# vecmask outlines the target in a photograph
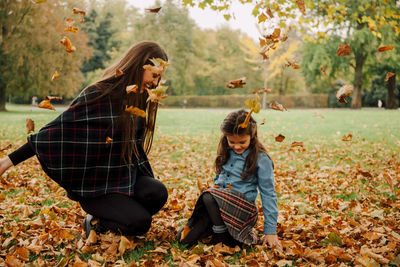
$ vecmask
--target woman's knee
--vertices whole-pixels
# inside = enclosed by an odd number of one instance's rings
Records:
[[[202,196],[202,200],[205,206],[213,205],[216,202],[214,198],[211,193],[207,192],[204,192]]]
[[[142,235],[148,232],[151,226],[152,221],[152,217],[149,215],[147,216],[142,216],[134,221],[133,221],[127,225],[124,226],[123,229],[121,229],[122,234],[127,235]]]

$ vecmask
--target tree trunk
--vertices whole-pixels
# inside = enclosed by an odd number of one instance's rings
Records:
[[[385,108],[388,109],[395,109],[399,106],[398,105],[396,102],[395,90],[396,88],[396,75],[390,77],[387,84],[387,91],[386,104]]]
[[[2,52],[1,46],[0,48],[0,111],[6,111],[6,106],[5,108],[6,100],[6,85],[5,78],[3,75],[3,68],[5,68],[6,61],[5,59],[6,55]]]
[[[362,82],[363,66],[365,62],[366,58],[366,56],[361,52],[357,53],[355,53],[355,60],[356,62],[355,67],[354,86],[354,90],[352,96],[351,108],[354,109],[360,109],[362,106],[361,92],[362,90]],[[363,49],[364,45],[361,45],[361,50]]]

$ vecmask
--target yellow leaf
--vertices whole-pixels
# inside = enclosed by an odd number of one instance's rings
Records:
[[[136,107],[130,106],[125,108],[125,111],[130,113],[132,115],[136,115],[141,117],[146,118],[146,113],[145,111],[138,108]]]

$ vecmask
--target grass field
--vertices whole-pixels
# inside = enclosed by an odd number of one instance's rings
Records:
[[[200,243],[193,248],[184,247],[175,241],[176,231],[184,224],[191,213],[200,191],[210,185],[214,176],[213,163],[220,134],[219,125],[231,109],[159,109],[155,138],[149,158],[156,177],[167,186],[169,193],[168,202],[161,211],[154,216],[151,230],[143,237],[129,237],[129,244],[121,251],[122,237],[112,234],[99,235],[97,241],[89,242],[83,235],[81,223],[85,215],[80,206],[66,197],[65,191],[43,173],[36,158],[32,158],[8,170],[0,179],[0,245],[0,265],[22,266],[89,266],[177,266],[263,266],[263,262],[279,266],[398,266],[400,262],[400,110],[389,111],[374,109],[359,110],[337,109],[308,109],[283,112],[268,110],[254,116],[260,124],[265,118],[265,124],[259,126],[259,134],[274,162],[274,172],[279,209],[278,234],[283,246],[283,253],[260,245],[248,246],[235,250]],[[62,111],[51,111],[25,106],[7,106],[9,112],[0,112],[0,149],[12,143],[12,149],[0,151],[0,158],[25,142],[26,136],[25,119],[30,118],[35,121],[36,130],[58,115]],[[260,237],[262,232],[263,216],[259,216],[255,229]],[[293,141],[303,141],[303,147],[291,147]],[[276,142],[275,138],[279,134],[286,136],[284,142]],[[354,136],[343,142],[342,137],[349,134]],[[259,199],[255,203],[261,208]]]

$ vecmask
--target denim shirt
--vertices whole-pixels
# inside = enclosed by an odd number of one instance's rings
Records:
[[[256,175],[249,175],[245,181],[240,178],[246,157],[249,153],[248,149],[241,154],[237,154],[231,149],[229,149],[230,157],[226,164],[222,166],[221,173],[214,178],[214,184],[226,189],[230,184],[234,190],[244,194],[249,201],[254,202],[258,196],[257,187],[260,193],[264,216],[264,234],[276,234],[276,229],[278,212],[273,170],[272,161],[266,153],[260,152],[258,158]]]

